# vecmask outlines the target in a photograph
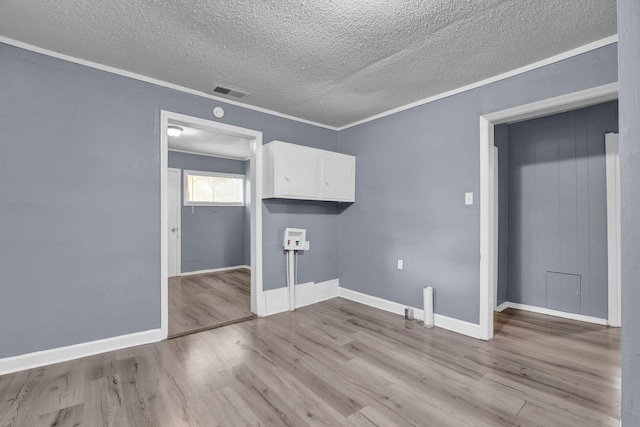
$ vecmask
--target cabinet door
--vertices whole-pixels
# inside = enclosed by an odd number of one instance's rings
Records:
[[[281,181],[281,196],[285,197],[304,198],[320,198],[320,192],[319,178],[320,174],[320,158],[314,153],[306,152],[302,150],[283,148],[279,157],[279,165],[280,173],[277,175]]]
[[[323,165],[322,169],[323,173],[322,175],[323,179],[322,184],[323,191],[322,198],[326,200],[335,200],[354,201],[354,169],[355,165],[354,158],[349,156],[332,156],[323,157],[322,161]]]

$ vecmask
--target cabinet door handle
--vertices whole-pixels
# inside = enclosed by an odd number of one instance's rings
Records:
[[[324,180],[325,185],[329,186],[330,185],[329,182],[325,181]]]
[[[285,175],[284,178],[288,183],[289,181],[289,180]]]

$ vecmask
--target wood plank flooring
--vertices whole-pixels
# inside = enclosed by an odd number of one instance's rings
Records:
[[[398,316],[338,298],[296,310],[298,311],[249,321],[157,343],[104,354],[0,377],[0,426],[396,426],[617,426],[620,407],[620,330],[512,310],[496,315],[496,336],[491,342],[484,342],[439,329],[427,329]]]
[[[255,317],[250,309],[250,270],[242,268],[231,270],[187,276],[169,278],[169,337],[175,337],[218,327],[250,319]]]

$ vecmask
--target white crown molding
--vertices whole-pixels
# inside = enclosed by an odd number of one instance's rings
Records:
[[[283,118],[335,131],[340,131],[384,117],[426,104],[489,84],[539,68],[603,47],[618,42],[618,34],[616,34],[525,66],[464,86],[386,111],[340,127],[331,126],[244,103],[227,99],[189,88],[139,74],[60,53],[2,36],[0,36],[0,42],[20,48],[115,74],[122,76],[214,100]]]
[[[442,99],[451,96],[493,83],[530,71],[594,50],[618,42],[618,35],[613,35],[573,49],[565,52],[542,60],[495,76],[464,86],[426,98],[409,104],[404,105],[352,123],[335,129],[340,131],[381,118]]]
[[[14,372],[30,369],[52,364],[64,362],[97,354],[160,341],[164,339],[165,337],[161,329],[150,330],[67,346],[10,357],[0,359],[0,376]]]
[[[6,37],[0,35],[0,42],[9,45],[37,53],[96,69],[118,75],[172,89],[213,100],[259,112],[310,125],[335,131],[339,128],[331,126],[267,109],[213,95],[197,90],[191,89],[186,87],[125,70],[71,56],[36,46]]]

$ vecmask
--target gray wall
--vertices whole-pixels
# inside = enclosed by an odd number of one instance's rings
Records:
[[[0,270],[2,274],[2,296],[0,300],[0,325],[13,325],[0,329],[0,358],[126,334],[160,327],[160,110],[166,110],[211,120],[213,106],[223,105],[226,113],[221,122],[262,131],[265,142],[276,139],[332,150],[337,148],[336,132],[115,75],[6,45],[0,43],[0,149]],[[284,205],[275,212],[263,207],[265,290],[285,285],[284,257],[281,234],[285,224],[312,228],[324,237],[312,242],[312,250],[304,256],[323,275],[316,280],[338,277],[336,242],[338,231],[337,217],[331,214],[323,222],[315,219],[324,213],[324,206],[307,207],[313,214],[299,214],[297,206]]]
[[[499,243],[503,247],[499,254],[499,296],[506,290],[508,301],[602,318],[607,318],[607,233],[606,178],[604,134],[618,131],[617,101],[607,103],[538,119],[496,127],[496,144],[500,151],[500,224]],[[504,275],[505,265],[509,273]]]
[[[640,347],[640,338],[635,326],[640,324],[640,157],[640,3],[636,0],[618,0],[618,28],[619,32],[620,132],[621,173],[622,257],[622,410],[624,427],[640,426]]]
[[[346,288],[416,307],[422,307],[422,288],[428,284],[435,288],[435,313],[475,323],[479,321],[479,141],[479,115],[617,81],[617,45],[610,45],[560,62],[351,128],[338,133],[340,151],[357,156],[356,202],[340,214],[340,283]],[[472,206],[464,206],[464,192],[474,192],[476,203]],[[396,258],[405,259],[404,270],[396,270]]]
[[[264,233],[264,239],[272,245],[268,254],[264,254],[263,262],[279,268],[265,273],[264,280],[272,283],[277,281],[285,271],[286,260],[283,248],[283,235],[285,228],[289,227],[306,229],[306,237],[310,244],[310,251],[301,251],[297,253],[297,285],[309,282],[319,282],[337,278],[334,271],[338,269],[338,235],[325,232],[337,226],[339,215],[339,205],[335,202],[328,202],[270,199],[264,199],[265,210],[271,214],[264,220],[265,230],[267,223],[269,231]]]
[[[245,206],[195,206],[185,206],[182,202],[181,209],[181,272],[187,272],[243,265],[245,264],[245,247],[247,236],[250,238],[248,211]],[[245,174],[245,168],[250,162],[175,152],[169,152],[168,161],[169,167],[177,169],[240,174]],[[181,200],[184,200],[184,181],[181,193]]]

